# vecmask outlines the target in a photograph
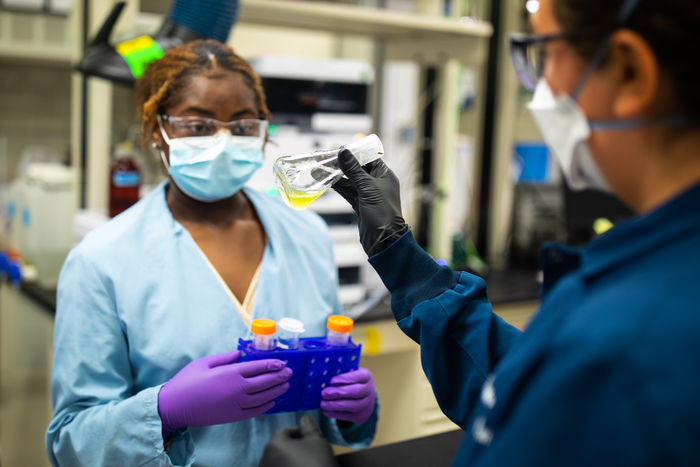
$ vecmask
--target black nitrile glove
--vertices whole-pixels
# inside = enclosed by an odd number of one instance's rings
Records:
[[[339,166],[347,178],[343,178],[334,184],[333,188],[351,204],[358,217],[358,224],[361,244],[369,257],[376,255],[387,248],[410,229],[402,217],[399,182],[396,176],[380,158],[362,167],[349,150],[342,150],[338,156]]]
[[[323,437],[321,433],[314,423],[307,415],[301,418],[299,428],[283,428],[276,431],[270,439],[258,467],[339,467],[330,445]]]

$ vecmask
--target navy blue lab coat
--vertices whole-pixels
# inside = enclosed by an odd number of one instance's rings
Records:
[[[443,412],[466,432],[454,464],[458,466],[673,466],[700,465],[700,186],[696,186],[654,211],[616,226],[581,249],[553,245],[543,250],[544,284],[542,306],[523,334],[493,313],[483,279],[439,265],[420,249],[409,232],[370,261],[392,294],[392,309],[399,327],[421,346],[421,363]]]

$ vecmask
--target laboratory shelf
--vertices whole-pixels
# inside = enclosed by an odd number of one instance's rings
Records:
[[[242,0],[238,22],[246,23],[324,31],[338,33],[364,35],[387,38],[419,38],[440,40],[461,37],[489,37],[492,33],[492,27],[488,22],[450,18],[434,17],[424,15],[373,8],[322,2],[306,2],[279,0]]]
[[[62,15],[39,13],[19,12],[0,8],[0,59],[11,59],[26,62],[44,64],[59,64],[68,65],[74,57],[74,50],[73,39],[70,29],[70,22],[69,17]]]

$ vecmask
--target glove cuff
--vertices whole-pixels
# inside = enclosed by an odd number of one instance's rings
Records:
[[[407,232],[411,229],[402,218],[401,220],[402,225],[399,229],[394,228],[386,229],[378,236],[366,252],[368,257],[372,257],[380,253],[385,250],[393,244]]]
[[[161,420],[163,440],[164,440],[169,436],[178,431],[179,428],[172,426],[169,419],[168,414],[167,408],[168,404],[168,399],[166,395],[167,391],[167,387],[171,381],[169,381],[162,385],[158,392],[157,405],[158,414]]]

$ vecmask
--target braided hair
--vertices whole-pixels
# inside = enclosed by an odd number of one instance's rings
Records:
[[[193,41],[169,50],[158,60],[151,64],[136,84],[137,108],[143,119],[141,143],[145,149],[152,133],[157,129],[157,116],[167,108],[177,105],[180,91],[188,85],[191,78],[217,69],[221,69],[240,73],[246,82],[254,92],[260,119],[269,120],[270,116],[260,79],[255,73],[248,62],[234,52],[231,47],[215,40],[194,40]]]

